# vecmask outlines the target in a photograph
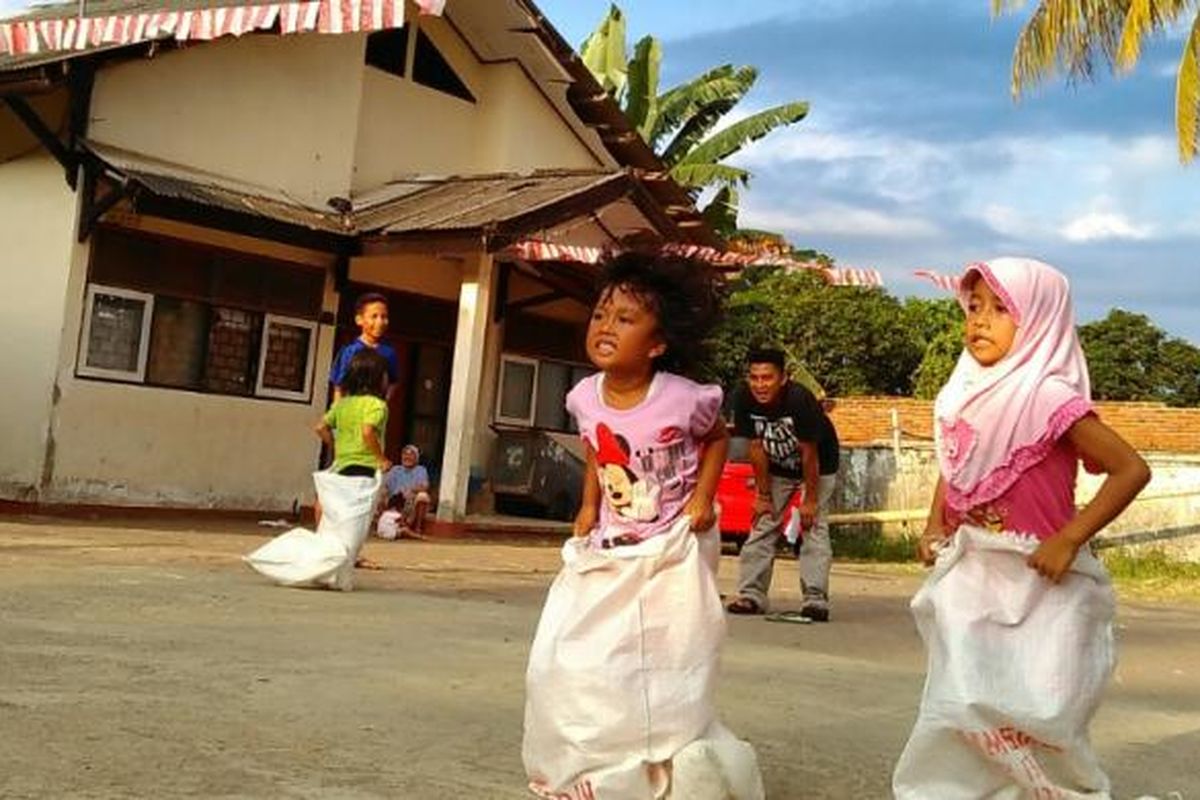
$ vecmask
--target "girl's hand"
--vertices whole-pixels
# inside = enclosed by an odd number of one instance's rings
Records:
[[[938,551],[948,538],[947,533],[939,527],[932,527],[926,529],[918,541],[918,559],[926,566],[932,566],[936,560]]]
[[[1054,583],[1059,583],[1072,566],[1080,546],[1067,535],[1060,533],[1043,541],[1037,549],[1027,560],[1027,564],[1043,576]]]
[[[585,537],[596,527],[597,521],[597,512],[595,508],[585,503],[580,509],[576,516],[573,525],[573,535],[576,537]]]
[[[714,505],[711,499],[693,495],[682,512],[691,518],[690,530],[694,532],[705,532],[712,528],[716,521]]]
[[[379,471],[382,473],[386,473],[392,468],[393,464],[388,458],[384,458],[379,461]]]

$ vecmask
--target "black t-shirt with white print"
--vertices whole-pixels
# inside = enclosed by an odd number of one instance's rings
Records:
[[[840,447],[835,428],[811,391],[799,384],[787,382],[776,402],[768,406],[758,403],[744,384],[738,388],[733,398],[734,436],[760,440],[770,462],[770,474],[795,479],[803,478],[803,472],[799,442],[806,441],[816,443],[818,453],[820,475],[836,474],[839,468]]]

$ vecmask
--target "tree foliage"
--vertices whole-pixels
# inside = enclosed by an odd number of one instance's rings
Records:
[[[1200,406],[1200,349],[1181,339],[1170,337],[1143,315],[1114,308],[1104,319],[1081,326],[1080,337],[1088,359],[1093,393],[1096,399],[1120,401],[1158,401],[1177,406]]]
[[[756,345],[778,347],[787,353],[793,375],[804,382],[816,381],[829,394],[909,394],[913,373],[922,359],[923,345],[916,330],[910,324],[904,305],[881,289],[832,287],[810,270],[791,271],[776,267],[751,267],[732,283],[725,323],[716,337],[711,377],[730,387],[743,379],[747,352]]]
[[[963,349],[963,314],[953,297],[934,300],[911,298],[901,302],[883,290],[829,286],[814,271],[758,266],[747,269],[731,282],[725,322],[715,338],[709,378],[731,387],[744,378],[747,351],[757,345],[778,347],[788,354],[790,371],[797,380],[834,395],[864,394],[897,395],[933,399],[951,374]],[[1094,397],[1099,400],[1164,402],[1176,406],[1200,406],[1200,348],[1165,333],[1143,315],[1115,309],[1104,319],[1080,327],[1080,337],[1090,369]],[[832,263],[826,254],[807,251],[804,259]]]

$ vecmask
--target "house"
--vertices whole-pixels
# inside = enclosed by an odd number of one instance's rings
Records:
[[[388,450],[413,440],[438,470],[441,517],[464,515],[472,477],[485,477],[497,423],[567,429],[561,398],[586,367],[579,349],[590,277],[588,265],[533,256],[570,246],[611,248],[635,242],[717,245],[690,202],[544,16],[527,0],[459,0],[316,2],[93,0],[48,6],[0,23],[0,320],[7,343],[0,357],[5,386],[0,412],[0,498],[33,503],[161,506],[281,511],[307,501],[320,449],[309,429],[327,405],[329,369],[336,349],[354,337],[353,300],[361,291],[383,291],[391,300],[391,341],[401,357],[403,390],[391,402]]]

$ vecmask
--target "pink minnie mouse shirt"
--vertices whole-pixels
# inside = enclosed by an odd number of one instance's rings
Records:
[[[699,384],[676,374],[657,372],[643,401],[627,411],[614,409],[603,403],[602,372],[581,380],[566,397],[566,407],[576,421],[582,438],[595,452],[601,491],[600,525],[592,534],[592,546],[600,545],[600,540],[628,535],[637,541],[666,532],[677,520],[697,484],[701,440],[719,420],[723,394],[720,386]]]

